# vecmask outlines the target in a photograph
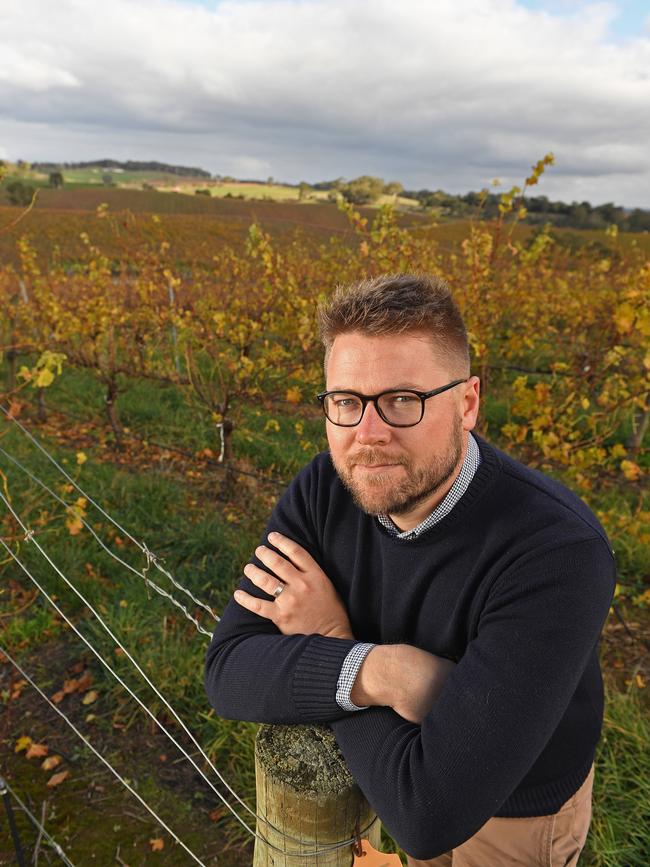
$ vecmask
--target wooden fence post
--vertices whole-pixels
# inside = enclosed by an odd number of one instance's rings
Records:
[[[261,725],[258,730],[255,747],[257,814],[268,822],[257,820],[257,833],[281,852],[257,838],[255,843],[253,867],[351,867],[354,860],[352,844],[316,856],[302,855],[354,837],[357,823],[362,837],[368,839],[375,848],[380,849],[381,824],[352,777],[339,750],[332,731],[327,727]]]

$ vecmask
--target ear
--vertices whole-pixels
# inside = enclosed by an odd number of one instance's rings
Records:
[[[471,376],[464,385],[464,390],[462,394],[461,405],[462,424],[465,431],[470,431],[476,426],[479,410],[480,384],[480,379],[476,376]]]

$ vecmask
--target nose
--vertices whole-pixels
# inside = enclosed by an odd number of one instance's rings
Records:
[[[355,437],[357,442],[362,445],[367,445],[387,443],[390,439],[391,435],[391,427],[380,417],[374,404],[369,401],[366,406],[361,420],[355,429]]]

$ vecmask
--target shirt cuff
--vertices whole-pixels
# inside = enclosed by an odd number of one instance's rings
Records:
[[[353,686],[360,668],[369,651],[377,645],[370,643],[357,643],[349,652],[343,662],[337,684],[336,697],[337,704],[345,711],[354,711],[366,709],[370,706],[358,707],[352,702],[350,697]]]

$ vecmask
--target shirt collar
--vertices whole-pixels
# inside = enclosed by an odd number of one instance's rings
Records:
[[[467,450],[462,466],[452,486],[443,499],[425,519],[413,529],[401,532],[388,515],[378,515],[377,519],[386,530],[398,539],[415,539],[436,524],[450,512],[468,488],[481,461],[479,448],[473,435],[469,433]]]

